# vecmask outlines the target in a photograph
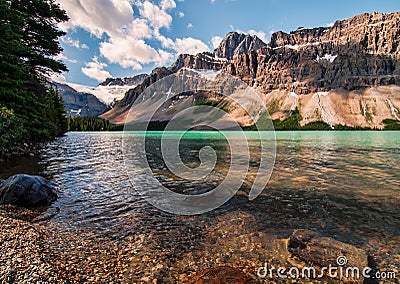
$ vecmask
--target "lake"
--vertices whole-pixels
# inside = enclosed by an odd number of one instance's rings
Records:
[[[124,157],[123,142],[138,135],[120,132],[102,133],[69,133],[46,145],[38,157],[17,159],[2,166],[1,173],[2,177],[21,171],[42,175],[56,182],[60,187],[59,198],[49,210],[57,208],[57,212],[45,225],[71,230],[88,232],[104,242],[127,239],[137,236],[147,236],[135,255],[151,254],[159,263],[182,270],[203,268],[218,263],[230,263],[244,261],[258,261],[261,266],[266,259],[285,258],[272,252],[279,244],[274,241],[286,238],[295,230],[302,228],[316,231],[323,235],[358,247],[377,257],[382,268],[398,268],[400,257],[400,132],[359,131],[297,132],[276,132],[276,160],[272,175],[267,186],[258,198],[249,202],[248,192],[260,161],[257,155],[260,149],[260,140],[251,133],[247,134],[250,152],[249,172],[243,185],[234,197],[216,210],[195,216],[180,216],[164,212],[147,203],[138,191],[152,185],[130,183]],[[214,171],[206,178],[194,181],[189,181],[176,177],[168,170],[159,153],[161,132],[147,133],[146,155],[154,176],[164,185],[174,192],[192,194],[208,192],[222,181],[231,160],[227,143],[218,132],[194,132],[182,140],[180,152],[186,164],[191,167],[199,166],[198,154],[201,148],[208,145],[216,150],[218,160]],[[201,266],[194,266],[198,256],[202,259]]]

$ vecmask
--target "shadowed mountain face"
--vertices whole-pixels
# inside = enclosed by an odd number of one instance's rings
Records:
[[[91,94],[78,92],[74,89],[67,85],[58,83],[53,83],[57,88],[63,99],[66,109],[67,115],[73,117],[82,116],[80,117],[89,116],[93,117],[99,115],[111,109],[109,106],[99,100],[98,98]]]
[[[304,118],[301,124],[317,121],[323,121],[331,125],[344,124],[355,126],[382,127],[382,119],[400,119],[400,13],[383,14],[379,13],[359,15],[349,19],[338,21],[330,28],[324,27],[309,29],[299,29],[291,33],[277,32],[272,35],[270,43],[264,44],[258,37],[229,32],[214,53],[203,53],[195,55],[180,55],[172,67],[155,69],[150,76],[134,89],[127,92],[123,100],[117,103],[116,107],[102,116],[116,123],[123,123],[129,108],[147,87],[162,78],[183,69],[204,69],[220,71],[238,77],[263,95],[266,105],[273,118],[285,119],[297,107]]]

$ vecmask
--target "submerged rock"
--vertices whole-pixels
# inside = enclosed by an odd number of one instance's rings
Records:
[[[319,267],[345,267],[343,268],[355,267],[359,268],[361,272],[369,263],[367,254],[363,250],[349,244],[344,243],[328,237],[324,237],[313,231],[307,230],[296,230],[290,237],[288,243],[288,251],[294,256],[306,263],[310,263]],[[361,276],[357,282],[362,283]]]
[[[56,187],[53,183],[39,176],[32,176],[23,174],[19,174],[10,177],[2,182],[0,182],[0,204],[7,204],[25,207],[29,207],[46,206],[50,204],[57,199],[57,195],[55,191]]]

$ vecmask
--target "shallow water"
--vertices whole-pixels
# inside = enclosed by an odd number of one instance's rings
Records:
[[[263,198],[277,198],[281,202],[307,208],[311,202],[307,197],[322,205],[329,197],[345,210],[359,215],[365,207],[378,209],[381,219],[389,218],[384,222],[398,224],[393,218],[393,214],[399,214],[400,194],[400,175],[398,159],[400,152],[400,132],[319,132],[276,132],[277,150],[275,168],[269,184],[259,199],[252,202],[255,210],[263,210]],[[60,212],[53,218],[53,222],[67,222],[72,226],[89,227],[103,234],[118,234],[118,228],[127,216],[156,221],[154,215],[164,215],[145,202],[130,183],[125,165],[122,146],[124,133],[70,133],[47,145],[39,157],[31,159],[27,158],[14,162],[14,170],[41,174],[51,179],[60,185],[60,197],[55,205],[60,208]],[[210,145],[216,150],[218,157],[216,169],[206,181],[187,181],[174,177],[164,164],[160,151],[161,132],[151,132],[146,137],[147,159],[155,175],[170,189],[187,194],[202,192],[199,187],[210,190],[223,180],[230,162],[230,149],[224,137],[216,132],[194,132],[184,138],[181,143],[180,153],[183,161],[194,167],[199,165],[198,152],[204,145]],[[255,134],[247,133],[249,148],[252,154],[248,180],[257,172],[259,163],[258,154],[260,143]],[[234,199],[224,206],[223,210],[240,210]],[[343,223],[352,221],[353,217],[338,211]],[[399,234],[400,226],[391,228]],[[3,171],[3,175],[11,173],[9,169]],[[167,134],[175,137],[180,133]]]
[[[61,224],[70,228],[88,231],[101,239],[119,239],[142,234],[151,235],[162,249],[175,245],[174,252],[183,255],[188,250],[193,252],[195,247],[202,251],[212,252],[217,244],[234,253],[238,241],[245,239],[246,246],[253,244],[258,240],[253,237],[259,233],[278,239],[288,237],[295,229],[306,228],[318,231],[322,234],[373,252],[383,247],[389,247],[388,266],[399,265],[391,257],[400,255],[400,168],[398,160],[400,152],[400,132],[320,132],[276,132],[276,162],[272,176],[262,195],[252,201],[248,201],[248,188],[258,168],[260,141],[251,133],[247,134],[251,157],[249,174],[243,187],[231,200],[215,211],[189,217],[174,215],[160,211],[145,201],[130,182],[124,161],[123,144],[123,133],[70,133],[47,145],[40,155],[30,164],[23,160],[26,172],[42,174],[60,185],[59,198],[52,207],[59,207],[59,212],[47,223],[51,225]],[[173,191],[190,194],[207,192],[220,183],[231,160],[229,144],[216,132],[194,132],[182,141],[180,152],[187,165],[194,167],[199,165],[198,153],[203,146],[209,145],[216,149],[218,160],[215,170],[206,179],[193,182],[174,177],[167,169],[161,158],[159,144],[161,133],[155,132],[147,135],[147,158],[155,176]],[[226,232],[223,245],[211,237],[216,229]],[[20,172],[22,167],[15,160],[13,165],[2,171],[3,176],[11,174],[13,170]],[[243,253],[239,250],[235,253],[242,258],[261,257]]]

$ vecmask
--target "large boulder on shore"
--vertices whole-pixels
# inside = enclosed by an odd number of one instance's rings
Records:
[[[56,186],[51,182],[39,176],[32,176],[23,174],[19,174],[10,177],[4,181],[0,181],[0,204],[7,204],[25,207],[29,207],[46,206],[50,204],[57,199]]]

